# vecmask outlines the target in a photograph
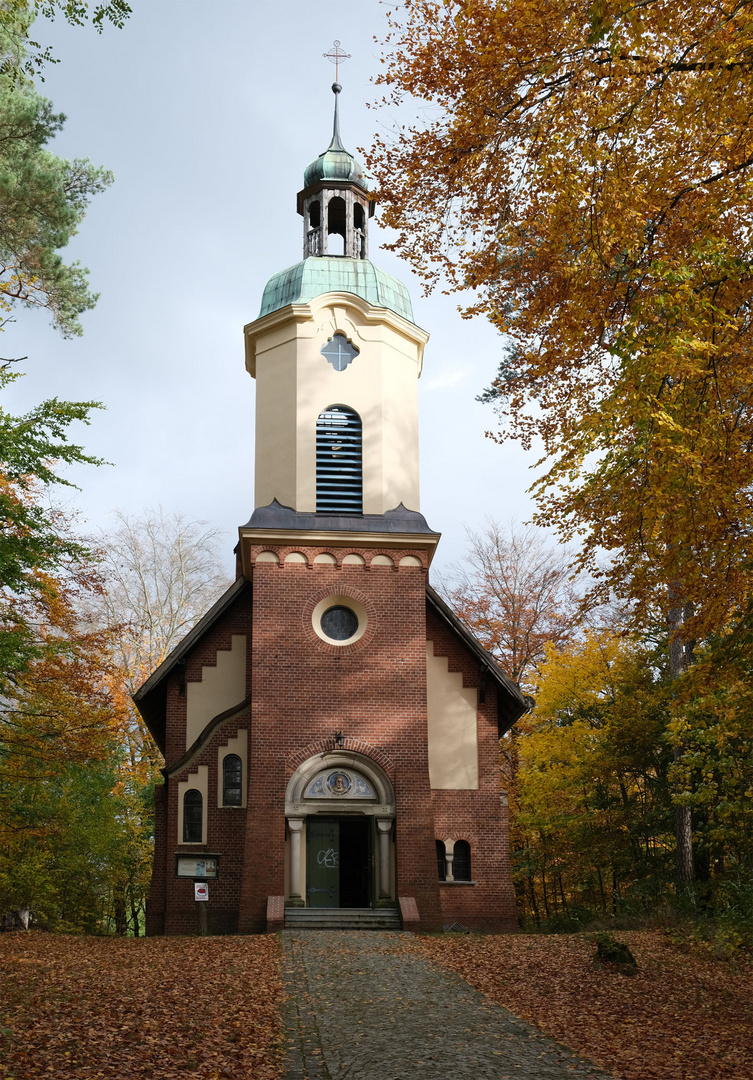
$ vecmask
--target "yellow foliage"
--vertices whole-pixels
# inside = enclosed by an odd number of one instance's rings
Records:
[[[408,0],[393,13],[385,86],[390,107],[412,95],[436,107],[422,110],[419,121],[378,137],[369,164],[378,179],[384,222],[398,231],[394,245],[431,287],[444,275],[451,288],[475,291],[467,314],[483,313],[508,336],[510,349],[487,396],[507,426],[498,438],[518,437],[527,448],[537,436],[550,469],[536,485],[540,522],[583,540],[581,565],[598,575],[597,595],[629,598],[639,626],[653,619],[670,586],[693,611],[686,636],[698,638],[722,629],[749,607],[753,581],[748,542],[753,528],[753,380],[751,376],[751,318],[753,291],[750,226],[753,167],[753,7],[709,0],[652,0],[638,5],[612,0],[586,5],[567,0],[537,6],[525,0]],[[605,569],[596,562],[605,550],[612,556]]]

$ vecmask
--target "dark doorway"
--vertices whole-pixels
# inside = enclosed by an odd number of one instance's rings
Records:
[[[367,908],[372,905],[373,859],[373,819],[369,816],[355,815],[337,818],[309,817],[307,823],[307,899],[309,907]]]
[[[341,853],[340,874],[340,908],[362,908],[369,907],[371,903],[371,817],[355,817],[349,818],[340,818],[340,849]]]

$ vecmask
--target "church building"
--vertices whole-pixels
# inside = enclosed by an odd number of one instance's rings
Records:
[[[362,168],[340,141],[337,82],[332,143],[306,170],[296,206],[303,220],[303,260],[269,279],[258,316],[245,327],[246,368],[256,381],[255,510],[239,531],[236,581],[136,693],[135,702],[165,758],[165,785],[157,787],[154,866],[146,919],[148,934],[254,933],[294,926],[401,928],[434,931],[454,926],[497,932],[516,930],[506,798],[500,790],[499,739],[528,710],[526,699],[427,582],[439,538],[419,511],[417,388],[429,335],[415,323],[406,286],[369,261],[368,228],[375,206]]]

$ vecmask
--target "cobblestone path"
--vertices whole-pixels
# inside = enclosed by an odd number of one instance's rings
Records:
[[[455,974],[438,969],[402,945],[403,935],[384,932],[284,930],[286,991],[285,1032],[287,1051],[286,1080],[414,1080],[418,1077],[443,1080],[608,1080],[600,1071],[470,987]]]

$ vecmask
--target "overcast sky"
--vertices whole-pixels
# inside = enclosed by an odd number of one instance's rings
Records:
[[[254,382],[244,370],[243,325],[258,316],[263,287],[271,275],[301,259],[302,225],[294,206],[305,166],[327,147],[330,138],[334,68],[322,56],[336,37],[352,57],[340,71],[342,140],[351,151],[369,144],[376,127],[389,125],[391,116],[366,108],[378,95],[370,80],[378,73],[385,9],[378,1],[304,0],[132,0],[133,14],[123,30],[71,29],[61,22],[36,24],[36,37],[60,58],[39,88],[69,120],[52,148],[63,157],[85,157],[114,171],[115,183],[95,199],[66,255],[87,265],[100,303],[83,317],[84,337],[67,341],[51,328],[46,313],[20,311],[3,341],[3,355],[29,354],[24,380],[4,398],[8,408],[19,412],[45,397],[100,400],[107,408],[75,437],[113,465],[74,473],[82,491],[73,501],[90,528],[107,528],[114,508],[133,515],[158,504],[213,523],[227,534],[227,569],[238,530],[253,510]],[[379,246],[386,239],[376,217],[371,226],[371,259],[407,283],[412,294],[416,322],[431,334],[419,383],[422,510],[432,527],[443,534],[434,569],[463,557],[466,525],[478,529],[486,516],[523,521],[533,512],[527,495],[534,455],[484,439],[485,429],[496,427],[493,412],[473,399],[495,376],[502,340],[484,320],[463,321],[451,296],[423,297],[407,267]]]

